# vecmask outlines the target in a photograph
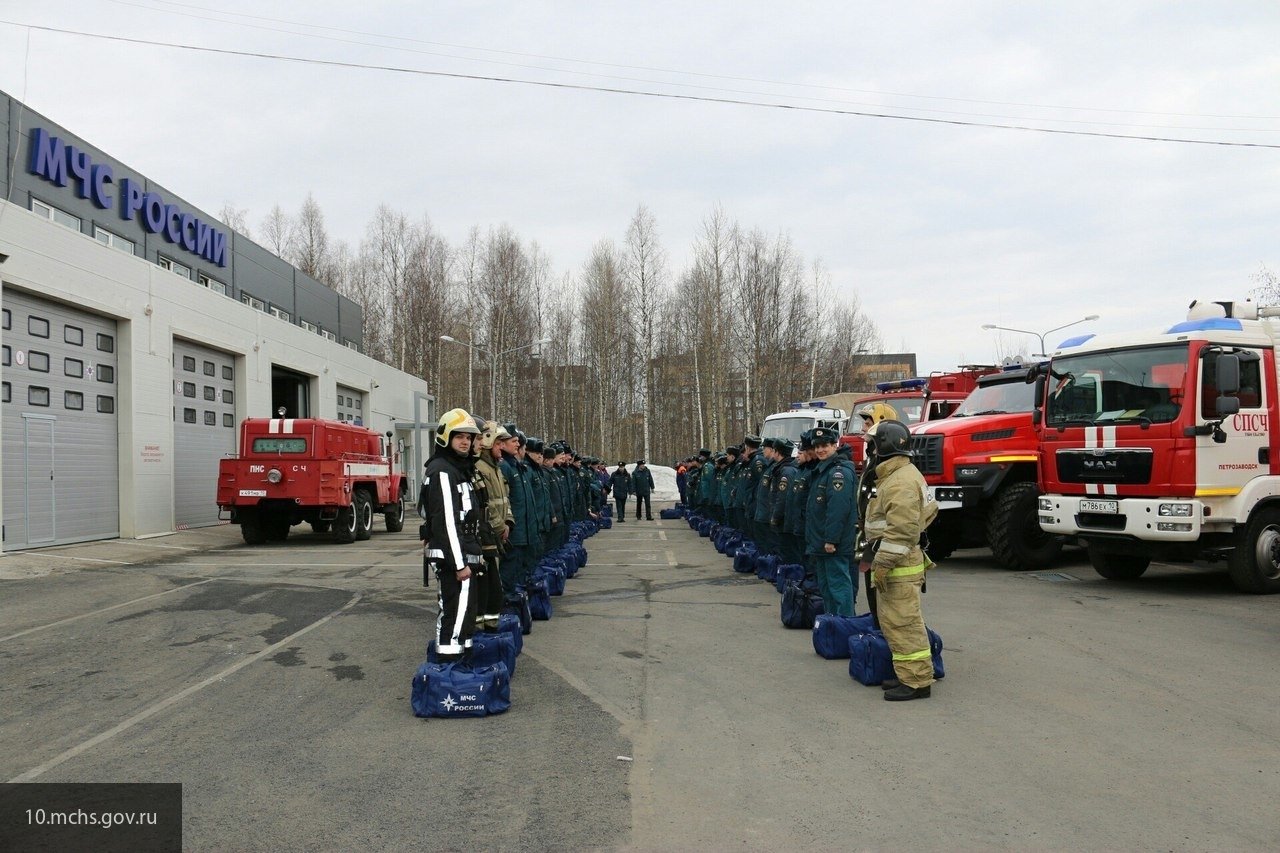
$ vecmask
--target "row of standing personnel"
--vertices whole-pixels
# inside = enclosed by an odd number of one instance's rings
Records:
[[[938,514],[919,470],[912,464],[910,434],[890,407],[878,404],[861,409],[868,460],[860,480],[833,429],[821,427],[802,433],[797,458],[790,440],[745,438],[742,446],[714,456],[706,448],[687,462],[687,496],[693,510],[736,528],[755,541],[761,553],[776,553],[784,562],[799,563],[816,579],[827,613],[852,617],[857,592],[852,569],[855,563],[875,592],[870,602],[890,649],[896,678],[884,682],[885,700],[902,701],[929,697],[934,679],[931,653],[921,605],[926,571],[934,565],[926,553],[925,530]]]
[[[417,508],[425,523],[419,529],[424,549],[424,586],[433,574],[438,579],[439,609],[436,630],[437,650],[443,661],[463,656],[474,630],[496,630],[502,608],[526,584],[543,556],[567,544],[571,522],[599,518],[605,491],[593,467],[599,460],[574,453],[568,442],[527,437],[513,425],[477,418],[458,408],[446,412],[437,424],[433,456],[427,463]]]
[[[741,446],[731,446],[714,456],[704,448],[688,469],[686,492],[693,510],[737,529],[754,542],[762,553],[777,553],[783,562],[803,564],[815,577],[827,612],[852,617],[857,594],[851,572],[857,528],[857,478],[847,447],[839,445],[836,430],[820,426],[802,434],[798,448],[788,439],[745,436]]]

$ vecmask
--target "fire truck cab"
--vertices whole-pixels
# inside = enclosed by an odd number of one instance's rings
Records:
[[[998,564],[1013,571],[1041,568],[1060,553],[1064,537],[1044,532],[1038,524],[1038,438],[1033,422],[1036,387],[1029,365],[1015,363],[977,379],[977,387],[948,418],[911,426],[913,458],[939,508],[939,516],[929,528],[930,554],[936,559],[944,559],[959,547],[990,547]]]
[[[801,434],[810,429],[821,426],[835,428],[841,436],[847,431],[849,415],[840,408],[828,408],[826,402],[822,400],[793,403],[788,411],[766,416],[761,431],[761,438],[788,438],[798,447]]]
[[[936,373],[929,376],[878,383],[874,394],[865,397],[859,401],[856,411],[866,405],[878,402],[885,403],[894,409],[900,421],[909,428],[916,424],[944,419],[956,410],[976,386],[978,378],[998,370],[995,366],[967,365],[953,372]],[[855,469],[860,473],[865,465],[866,458],[862,419],[855,416],[850,419],[849,429],[840,442],[850,446]]]
[[[1063,343],[1042,373],[1047,392],[1038,423],[1042,461],[1038,520],[1045,531],[1084,539],[1095,571],[1106,578],[1129,579],[1143,575],[1152,560],[1225,562],[1233,583],[1243,592],[1280,593],[1280,436],[1269,427],[1277,415],[1276,321],[1280,308],[1260,309],[1251,302],[1195,302],[1186,321],[1152,331],[1101,337],[1086,336]]]
[[[292,525],[307,521],[317,534],[332,531],[335,541],[343,543],[370,538],[374,512],[383,514],[388,532],[397,532],[403,529],[407,488],[402,474],[396,470],[393,452],[376,431],[352,423],[320,419],[247,418],[240,425],[240,454],[220,461],[217,494],[219,514],[240,525],[244,541],[249,544],[286,540]]]

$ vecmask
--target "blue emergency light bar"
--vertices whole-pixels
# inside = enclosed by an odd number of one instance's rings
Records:
[[[1059,343],[1057,348],[1061,349],[1079,346],[1096,336],[1091,333],[1087,333],[1069,338]]]
[[[1169,328],[1166,334],[1202,331],[1215,331],[1219,330],[1242,331],[1243,327],[1239,319],[1217,317],[1186,321],[1177,324]]]
[[[926,387],[928,383],[928,379],[923,377],[877,383],[875,387],[879,392],[886,392],[895,390],[918,389]]]
[[[823,400],[819,400],[815,401],[810,401],[809,404],[810,407],[819,408],[827,408],[827,403]]]

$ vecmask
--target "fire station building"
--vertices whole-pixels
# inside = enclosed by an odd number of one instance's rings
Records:
[[[402,470],[416,483],[415,445],[430,452],[414,425],[434,421],[434,406],[425,382],[362,354],[362,307],[316,281],[170,191],[0,91],[0,155],[0,280],[2,284],[0,468],[4,550],[119,537],[140,538],[219,522],[215,499],[218,459],[236,451],[237,425],[245,417],[318,417],[356,421],[390,436]]]

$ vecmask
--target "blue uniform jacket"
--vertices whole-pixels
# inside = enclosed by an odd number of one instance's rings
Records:
[[[856,504],[857,481],[852,466],[835,455],[817,464],[809,480],[805,528],[805,554],[825,555],[824,543],[835,544],[837,555],[852,555],[856,536],[857,509]]]

